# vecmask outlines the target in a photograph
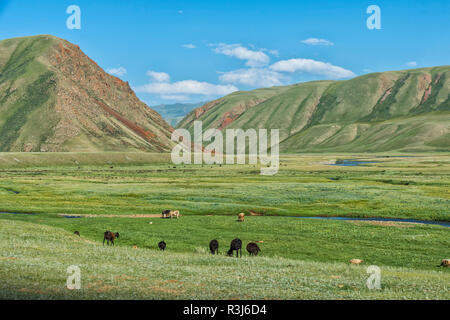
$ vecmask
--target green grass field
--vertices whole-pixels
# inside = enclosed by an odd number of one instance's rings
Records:
[[[176,166],[169,164],[167,155],[137,154],[11,154],[0,154],[0,212],[9,212],[0,215],[0,298],[109,299],[113,298],[146,299],[450,299],[450,269],[437,267],[442,259],[450,258],[450,229],[442,226],[391,222],[370,222],[299,219],[295,216],[317,216],[382,217],[450,221],[450,156],[445,154],[421,155],[398,157],[394,155],[282,155],[280,173],[272,177],[259,175],[259,166]],[[245,245],[251,241],[258,241],[262,251],[259,257],[249,257],[244,248],[242,260],[225,256],[231,239],[240,237]],[[69,265],[79,265],[82,272],[82,290],[71,291],[65,288],[66,270]],[[373,264],[381,268],[381,290],[369,290],[366,286],[368,275],[365,268]],[[328,165],[338,160],[351,158],[377,162],[365,166],[345,167]],[[102,246],[104,230],[119,231],[120,235],[115,247]],[[183,216],[179,219],[170,220],[151,217],[164,209],[178,209]],[[220,241],[219,257],[208,254],[208,242],[214,238]],[[361,266],[349,266],[348,261],[353,258],[365,259]],[[165,240],[168,246],[165,252],[157,251],[157,242]],[[236,216],[240,212],[247,213],[245,223],[237,223]],[[265,215],[250,217],[250,211]],[[73,235],[74,230],[81,232],[81,238]],[[67,218],[63,215],[78,216],[83,218]],[[35,213],[30,215],[8,213]]]

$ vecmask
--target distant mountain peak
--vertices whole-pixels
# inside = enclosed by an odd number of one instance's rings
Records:
[[[158,112],[171,126],[176,127],[181,120],[194,109],[205,104],[207,102],[200,102],[196,103],[185,103],[163,104],[151,107]]]

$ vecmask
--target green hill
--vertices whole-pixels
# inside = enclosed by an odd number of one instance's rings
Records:
[[[172,129],[160,116],[137,98],[128,83],[106,73],[93,61],[81,51],[79,47],[64,40],[48,35],[37,36],[11,39],[0,41],[0,152],[61,151],[83,152],[104,151],[167,151],[171,149],[170,133]]]
[[[369,74],[345,81],[318,81],[303,83],[282,87],[276,87],[245,92],[236,92],[205,105],[195,110],[179,123],[178,127],[193,130],[193,124],[195,120],[203,121],[203,130],[210,128],[228,129],[237,128],[247,129],[252,128],[280,128],[280,151],[285,152],[346,152],[417,151],[450,151],[450,66],[429,68]]]

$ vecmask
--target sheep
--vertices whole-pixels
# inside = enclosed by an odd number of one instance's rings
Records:
[[[239,213],[238,216],[238,222],[244,222],[244,220],[245,214],[243,213]]]
[[[364,262],[364,260],[358,259],[352,259],[349,261],[351,265],[352,264],[358,265]]]
[[[162,241],[158,243],[158,246],[161,251],[164,251],[166,248],[166,243],[163,241]]]
[[[80,235],[79,231],[75,231],[74,234],[75,235],[80,236]]]
[[[260,251],[261,251],[259,247],[256,243],[249,243],[246,248],[249,253],[249,255],[252,255],[257,256]]]
[[[227,253],[228,256],[232,256],[233,255],[233,251],[236,250],[236,257],[239,257],[239,251],[240,253],[240,257],[242,257],[242,241],[238,238],[237,238],[231,241],[230,248]]]
[[[209,246],[211,253],[211,254],[215,255],[213,254],[218,254],[218,252],[219,244],[217,240],[211,240]]]
[[[178,219],[180,215],[178,210],[174,210],[176,211],[170,211],[170,217],[172,220],[172,217],[176,217]]]
[[[450,267],[450,259],[443,259],[440,266],[443,267]]]
[[[106,239],[108,246],[111,241],[111,244],[114,245],[114,240],[120,237],[118,232],[114,233],[110,231],[105,231],[104,233],[103,246],[105,242]]]

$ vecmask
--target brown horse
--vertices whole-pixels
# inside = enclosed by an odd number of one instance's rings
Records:
[[[105,242],[106,239],[108,245],[109,245],[110,241],[113,246],[114,244],[114,240],[118,238],[119,238],[119,233],[113,233],[110,231],[105,231],[104,233],[103,246]]]
[[[261,251],[259,247],[256,243],[249,243],[246,248],[250,255],[257,256],[260,251]]]

